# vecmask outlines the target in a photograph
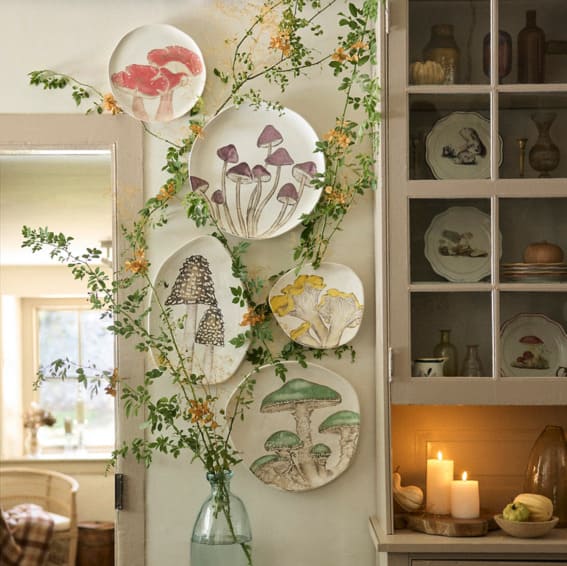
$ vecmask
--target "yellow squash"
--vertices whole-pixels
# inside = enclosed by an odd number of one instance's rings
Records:
[[[421,507],[424,499],[423,491],[417,486],[412,485],[403,487],[401,484],[401,476],[398,472],[394,472],[392,478],[394,500],[406,511],[416,511]]]
[[[539,494],[529,493],[521,493],[514,498],[514,503],[521,503],[527,507],[530,510],[529,521],[546,521],[550,520],[553,514],[553,502],[547,497]]]

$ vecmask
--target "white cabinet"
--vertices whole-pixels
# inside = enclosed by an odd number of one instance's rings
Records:
[[[562,0],[391,0],[385,8],[383,41],[385,77],[382,163],[385,192],[377,199],[380,222],[376,243],[386,254],[377,260],[378,289],[385,306],[378,313],[378,388],[379,487],[378,517],[370,523],[378,550],[388,553],[390,563],[443,566],[462,563],[457,560],[428,559],[437,552],[476,553],[483,557],[492,547],[499,563],[512,564],[515,554],[563,563],[567,557],[567,529],[558,530],[558,540],[548,547],[541,541],[530,541],[527,546],[507,537],[489,535],[471,547],[470,541],[395,531],[390,476],[404,441],[415,443],[406,452],[422,453],[447,436],[455,447],[463,438],[473,447],[500,437],[508,444],[501,451],[513,457],[517,477],[503,488],[502,499],[520,491],[526,450],[546,414],[567,429],[567,263],[567,28],[567,3]],[[414,360],[433,356],[442,330],[447,328],[458,353],[457,370],[442,376],[418,377]],[[497,458],[488,465],[478,456],[474,470],[491,493],[485,500],[489,513],[499,510],[498,490],[505,482]],[[545,241],[561,247],[566,257],[542,266],[525,263],[523,255],[530,244]],[[455,416],[460,406],[472,419],[449,435],[436,434],[434,414]],[[482,370],[476,376],[462,375],[464,355],[470,345],[476,345]],[[423,469],[405,460],[407,475],[412,483],[424,486]],[[395,430],[404,415],[404,435],[415,413],[416,422],[411,439]],[[486,558],[466,565],[493,564]],[[485,427],[484,413],[496,424]],[[535,46],[540,52],[524,53]],[[544,70],[533,69],[543,61]],[[518,41],[528,33],[528,41]]]

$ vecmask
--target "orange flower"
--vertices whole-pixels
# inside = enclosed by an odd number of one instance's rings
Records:
[[[332,129],[324,135],[324,140],[328,142],[331,145],[335,145],[343,149],[349,146],[351,142],[351,138],[344,133],[336,129]]]
[[[111,377],[110,378],[109,384],[104,388],[105,393],[114,397],[116,396],[116,387],[119,380],[118,372],[118,368],[115,368]]]
[[[205,426],[210,426],[213,430],[219,427],[218,423],[214,420],[214,416],[207,401],[199,401],[193,399],[189,401],[189,407],[187,410],[188,417],[190,418],[191,423],[197,424]]]
[[[145,249],[139,249],[135,251],[135,259],[125,262],[125,268],[135,274],[142,274],[146,272],[149,265],[148,261],[145,257]]]
[[[102,105],[104,110],[114,115],[122,113],[122,109],[118,105],[115,98],[111,93],[108,93],[103,96],[103,100]]]
[[[363,50],[368,48],[368,44],[363,42],[362,40],[358,40],[350,46],[350,49]]]
[[[176,193],[175,185],[171,182],[161,187],[159,192],[156,198],[159,201],[166,201],[173,197]]]
[[[195,136],[196,137],[202,137],[203,127],[201,124],[196,123],[192,123],[191,125],[190,123],[190,130]]]
[[[338,47],[335,51],[332,56],[332,60],[341,63],[346,61],[349,60],[349,56],[342,47]]]
[[[243,318],[240,324],[242,326],[253,326],[262,323],[265,319],[265,314],[258,314],[254,312],[254,307],[249,307],[247,312],[243,316]]]
[[[270,38],[269,49],[275,49],[281,51],[284,57],[288,57],[291,53],[291,49],[290,36],[288,32],[283,31],[279,31],[278,33]]]
[[[347,205],[347,200],[348,194],[344,192],[339,188],[335,188],[331,186],[326,186],[324,190],[325,195],[325,199],[329,202],[338,205],[343,206]]]

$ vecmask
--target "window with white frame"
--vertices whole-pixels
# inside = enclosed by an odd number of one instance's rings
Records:
[[[49,452],[63,450],[69,452],[86,450],[91,451],[110,451],[114,445],[114,398],[105,391],[104,385],[94,392],[79,383],[77,368],[83,368],[87,376],[95,376],[103,371],[112,371],[114,364],[114,336],[107,328],[112,323],[108,317],[101,317],[101,313],[90,308],[85,299],[25,299],[23,303],[24,321],[24,339],[31,347],[33,364],[24,362],[25,389],[32,389],[40,368],[45,378],[40,387],[29,397],[24,393],[24,402],[34,402],[42,409],[51,413],[56,419],[54,426],[42,426],[40,430],[40,442],[43,450]],[[63,380],[51,371],[51,364],[58,359],[68,360],[71,366]]]

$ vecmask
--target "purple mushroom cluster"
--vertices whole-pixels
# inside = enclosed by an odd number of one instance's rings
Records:
[[[202,193],[209,205],[211,215],[220,226],[234,235],[250,238],[265,238],[277,235],[278,231],[289,222],[298,207],[306,187],[310,185],[317,172],[316,164],[312,161],[296,163],[284,147],[279,147],[284,141],[282,134],[273,126],[268,124],[263,129],[256,142],[257,147],[266,150],[264,161],[250,167],[249,163],[241,161],[236,146],[230,143],[217,149],[216,155],[222,162],[220,181],[220,187],[209,192],[210,182],[195,176],[190,177],[191,189]],[[265,217],[267,205],[275,199],[280,205],[270,207],[271,223],[265,228],[266,222],[260,224],[260,219]],[[291,176],[295,182],[286,182],[281,185],[282,173],[291,166]]]

